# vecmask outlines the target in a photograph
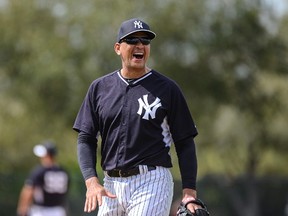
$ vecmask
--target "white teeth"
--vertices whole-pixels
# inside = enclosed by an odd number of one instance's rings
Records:
[[[140,59],[144,58],[144,54],[142,53],[134,53],[133,56],[134,57],[138,59]]]
[[[142,59],[144,56],[144,54],[142,53],[134,53],[133,56],[134,57],[138,59]]]

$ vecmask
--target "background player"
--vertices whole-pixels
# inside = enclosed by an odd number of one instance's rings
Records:
[[[175,82],[154,70],[149,68],[146,64],[150,54],[150,42],[156,35],[145,22],[138,19],[131,19],[122,23],[114,47],[116,54],[120,56],[122,68],[97,79],[91,84],[77,116],[73,128],[79,132],[78,139],[78,158],[81,171],[85,179],[87,190],[84,211],[91,212],[99,205],[99,216],[111,215],[148,216],[146,215],[168,216],[173,196],[173,180],[169,169],[172,165],[169,152],[171,145],[175,144],[178,157],[183,189],[183,197],[182,201],[186,202],[196,198],[196,184],[197,162],[195,150],[194,137],[198,134],[183,94]],[[101,165],[105,173],[104,188],[100,183],[95,169],[96,161],[97,136],[100,132],[102,142],[101,151]],[[192,212],[199,207],[191,203],[187,206]]]
[[[31,173],[26,180],[21,192],[19,199],[17,211],[17,216],[27,216],[25,215],[34,216],[67,216],[67,194],[69,186],[69,177],[67,172],[62,168],[56,164],[56,159],[55,159],[57,151],[56,147],[52,142],[47,142],[42,144],[36,145],[33,150],[34,154],[40,158],[41,164],[33,169]]]

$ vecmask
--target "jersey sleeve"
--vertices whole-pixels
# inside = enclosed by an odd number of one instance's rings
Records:
[[[25,184],[31,186],[41,185],[42,181],[43,172],[43,168],[42,166],[38,166],[34,168],[30,173],[26,180],[25,179]]]
[[[89,88],[87,93],[81,106],[73,126],[73,129],[78,132],[82,131],[89,134],[93,135],[97,135],[99,127],[98,128],[98,123],[96,114],[95,110],[96,105],[95,90],[95,85],[92,83]]]
[[[195,137],[198,133],[197,129],[189,109],[185,98],[181,90],[178,86],[179,85],[175,84],[175,88],[172,90],[171,95],[171,99],[172,101],[169,113],[168,119],[170,127],[171,132],[174,142],[176,142],[180,141],[189,137]]]

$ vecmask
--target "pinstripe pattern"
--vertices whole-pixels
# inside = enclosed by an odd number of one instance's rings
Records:
[[[104,187],[108,189],[111,192],[117,195],[117,199],[110,199],[106,197],[103,197],[103,203],[99,209],[98,216],[165,216],[169,215],[173,192],[173,180],[169,168],[157,167],[157,169],[148,172],[146,166],[141,166],[140,171],[141,174],[125,178],[113,178],[105,175],[104,182]]]

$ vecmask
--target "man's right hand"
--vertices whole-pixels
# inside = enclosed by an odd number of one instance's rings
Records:
[[[85,181],[87,190],[86,193],[86,199],[84,208],[84,212],[91,212],[95,210],[96,210],[97,204],[100,206],[102,205],[102,196],[106,196],[110,198],[116,198],[116,195],[113,194],[106,190],[99,182],[98,178],[96,177],[91,177]]]

